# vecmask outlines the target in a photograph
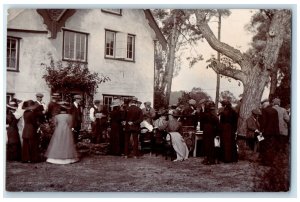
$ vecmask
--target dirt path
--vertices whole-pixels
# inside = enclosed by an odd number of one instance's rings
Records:
[[[56,191],[63,192],[250,192],[255,191],[255,164],[247,161],[239,161],[238,163],[226,164],[223,163],[214,165],[206,166],[201,164],[202,158],[190,158],[186,161],[182,162],[173,162],[169,160],[165,160],[162,156],[153,156],[146,155],[138,159],[125,159],[121,157],[111,156],[95,156],[87,156],[77,163],[68,165],[55,165],[47,163],[29,164],[25,164],[17,162],[8,162],[6,176],[6,190],[14,192],[52,192]]]

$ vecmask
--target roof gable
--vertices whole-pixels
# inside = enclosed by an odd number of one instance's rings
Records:
[[[47,27],[51,34],[50,38],[51,38],[55,39],[57,35],[57,32],[61,31],[61,28],[65,26],[65,23],[67,19],[73,15],[76,11],[75,9],[37,9],[37,11],[42,17],[44,21],[44,23]]]

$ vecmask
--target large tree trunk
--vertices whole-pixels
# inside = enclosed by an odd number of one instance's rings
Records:
[[[269,80],[269,73],[266,71],[261,71],[260,67],[256,66],[249,72],[249,73],[246,80],[243,84],[244,84],[244,88],[241,106],[239,114],[238,129],[238,133],[243,136],[247,135],[246,134],[246,119],[251,115],[251,111],[254,109],[259,107],[260,105],[261,98],[264,91],[264,89]]]
[[[176,46],[178,39],[179,33],[176,21],[176,16],[174,16],[174,26],[173,26],[170,38],[169,48],[168,67],[167,82],[166,97],[168,106],[169,105],[170,99],[171,89],[173,76],[175,60]]]

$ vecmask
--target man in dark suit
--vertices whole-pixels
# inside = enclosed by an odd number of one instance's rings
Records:
[[[140,131],[140,124],[143,120],[143,115],[142,111],[137,105],[137,98],[134,97],[129,103],[129,106],[127,110],[125,121],[126,121],[125,130],[125,158],[128,158],[129,152],[129,150],[130,138],[132,134],[133,144],[133,150],[134,158],[137,158],[138,154],[138,135]]]
[[[279,123],[278,114],[277,112],[272,106],[269,102],[269,100],[263,100],[261,104],[262,104],[262,112],[261,125],[261,129],[264,139],[264,140],[260,142],[260,154],[261,164],[269,166],[273,164],[276,153],[278,151],[277,148],[280,147],[280,142],[278,141],[279,133]]]
[[[81,127],[82,119],[82,113],[81,106],[82,96],[80,95],[75,95],[74,98],[74,102],[72,103],[71,110],[72,120],[73,124],[72,125],[72,129],[74,136],[74,140],[77,144]]]

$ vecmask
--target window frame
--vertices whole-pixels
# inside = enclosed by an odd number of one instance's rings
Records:
[[[115,59],[116,43],[116,33],[118,32],[110,30],[105,30],[105,51],[104,55],[105,53],[105,58]],[[113,48],[113,53],[112,55],[108,55],[106,54],[107,52],[107,45],[106,47],[107,43],[107,32],[110,32],[114,34],[113,37],[113,45],[112,50]]]
[[[9,68],[7,64],[8,52],[8,47],[6,47],[6,67],[7,71],[18,72],[19,72],[19,60],[20,56],[19,58],[20,50],[20,39],[22,38],[10,36],[7,36],[7,43],[9,39],[10,40],[15,40],[16,42],[16,61],[15,68]]]
[[[73,30],[65,28],[62,28],[63,32],[63,36],[62,51],[62,60],[65,61],[75,62],[88,63],[88,37],[89,33]],[[84,60],[82,60],[74,58],[66,58],[65,55],[65,44],[66,40],[65,38],[66,32],[71,32],[75,34],[74,47],[74,54],[76,58],[76,40],[77,34],[80,35],[85,35],[85,47]]]
[[[135,51],[136,35],[128,33],[123,33],[127,35],[126,46],[126,58],[118,58],[116,57],[117,37],[117,33],[121,33],[115,30],[105,29],[105,34],[104,51],[104,58],[107,59],[119,60],[124,61],[131,62],[135,62]],[[114,34],[114,39],[113,52],[113,56],[109,55],[106,54],[107,50],[106,43],[107,45],[107,32],[115,33]],[[128,58],[128,38],[131,37],[133,39],[132,48],[132,58]]]
[[[107,109],[108,112],[111,112],[111,108],[110,106],[113,99],[118,99],[118,98],[124,101],[126,100],[124,99],[131,99],[135,96],[128,95],[124,95],[108,94],[102,94],[103,98],[103,106],[106,110]],[[108,100],[108,103],[106,103],[106,100]]]
[[[101,9],[102,12],[111,14],[115,15],[122,16],[122,9],[112,9],[106,8],[108,9],[103,8],[105,9]],[[112,10],[121,10],[118,12],[116,12]]]

